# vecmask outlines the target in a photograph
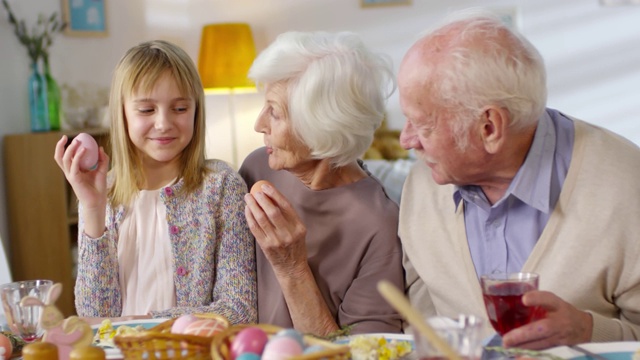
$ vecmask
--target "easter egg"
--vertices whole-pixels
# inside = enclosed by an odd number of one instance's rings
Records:
[[[187,325],[182,334],[201,336],[206,337],[212,337],[216,334],[222,331],[226,328],[226,324],[222,322],[215,319],[199,319]]]
[[[74,138],[85,148],[85,152],[80,160],[80,168],[84,170],[93,170],[97,167],[99,158],[99,148],[97,143],[93,137],[88,134],[84,133],[80,133]]]
[[[303,350],[299,343],[295,339],[287,337],[280,337],[274,338],[268,342],[262,354],[262,360],[283,360],[293,356],[297,356],[302,354]]]
[[[244,353],[242,354],[235,358],[235,360],[259,360],[261,359],[260,355],[253,353]]]
[[[304,346],[303,335],[298,331],[294,329],[284,329],[280,331],[273,337],[275,338],[282,337],[286,337],[291,338],[297,341],[302,348],[304,348]]]
[[[180,334],[184,332],[188,325],[200,319],[195,316],[190,314],[186,314],[181,316],[176,319],[172,325],[171,329],[171,333]]]
[[[247,353],[262,354],[264,348],[268,340],[268,336],[262,329],[255,327],[248,327],[238,332],[231,344],[231,352],[232,358],[237,359],[242,354]]]
[[[5,359],[9,359],[10,358],[13,351],[13,347],[11,342],[9,338],[4,335],[0,334],[0,352],[4,351],[3,355]]]
[[[258,180],[251,188],[250,193],[255,196],[256,193],[258,192],[262,192],[262,185],[268,185],[273,187],[273,185],[269,182],[265,180]]]

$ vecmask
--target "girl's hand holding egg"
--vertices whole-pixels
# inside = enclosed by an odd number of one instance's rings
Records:
[[[80,142],[82,147],[84,147],[85,151],[80,161],[80,169],[87,171],[91,171],[96,169],[98,165],[99,155],[99,147],[95,139],[91,135],[84,133],[79,133],[74,139]]]

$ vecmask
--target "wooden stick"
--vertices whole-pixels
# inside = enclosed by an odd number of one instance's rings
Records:
[[[422,315],[412,306],[403,293],[399,291],[396,287],[389,282],[384,280],[379,282],[377,287],[382,296],[413,326],[417,329],[420,334],[424,337],[439,351],[447,358],[453,360],[462,360],[457,353],[448,343],[444,341],[426,321],[424,321]]]

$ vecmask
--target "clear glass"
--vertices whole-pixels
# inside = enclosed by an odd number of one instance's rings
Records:
[[[538,274],[518,272],[520,273],[507,273],[484,275],[481,278],[481,284],[483,293],[483,297],[488,317],[493,327],[501,336],[514,329],[544,317],[546,312],[538,307],[529,307],[524,305],[522,301],[522,297],[526,292],[538,289],[539,278]]]
[[[20,337],[29,343],[39,340],[43,336],[44,330],[40,324],[40,317],[43,310],[43,306],[22,306],[20,303],[23,298],[27,296],[32,296],[38,298],[44,303],[48,303],[49,290],[54,283],[50,280],[29,280],[27,281],[21,281],[0,285],[0,295],[2,304],[8,324],[12,332]]]
[[[482,353],[482,334],[483,322],[482,318],[472,315],[459,315],[458,319],[453,319],[445,317],[432,317],[427,319],[427,321],[437,334],[451,346],[462,358],[471,359],[479,359]],[[421,360],[427,360],[446,359],[445,355],[441,353],[425,338],[420,335],[415,328],[413,330],[416,355]]]

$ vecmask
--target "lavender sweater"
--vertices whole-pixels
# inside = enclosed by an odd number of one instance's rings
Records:
[[[207,167],[212,170],[206,176],[200,189],[190,194],[175,196],[183,185],[182,179],[174,185],[162,189],[161,198],[166,210],[173,255],[174,277],[177,307],[151,313],[155,317],[174,317],[186,313],[213,312],[227,317],[232,324],[249,323],[257,321],[255,254],[254,240],[249,231],[244,214],[244,204],[243,197],[246,192],[246,186],[241,178],[224,162],[217,160],[208,160]],[[107,206],[106,232],[99,238],[90,238],[84,232],[82,218],[79,227],[79,254],[78,275],[75,288],[76,309],[80,317],[119,317],[122,309],[121,296],[118,274],[117,244],[119,228],[125,214],[125,209],[122,205],[114,209]]]

